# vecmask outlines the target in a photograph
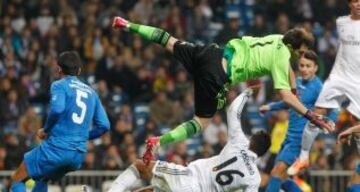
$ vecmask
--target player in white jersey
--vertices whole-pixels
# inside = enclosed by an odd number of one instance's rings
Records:
[[[314,112],[321,115],[325,115],[332,109],[339,109],[344,102],[349,102],[347,109],[355,118],[360,119],[360,70],[360,0],[347,0],[350,8],[351,14],[348,16],[339,17],[336,21],[337,30],[339,37],[339,45],[335,63],[329,77],[325,82],[321,92],[315,104]],[[310,123],[307,123],[302,136],[302,149],[299,157],[297,160],[288,170],[288,175],[294,175],[298,173],[303,169],[309,167],[309,152],[313,142],[320,131],[317,127]],[[327,130],[331,132],[332,130]]]
[[[176,192],[227,192],[241,190],[248,192],[257,192],[261,180],[259,172],[255,162],[258,156],[264,155],[270,146],[270,138],[268,134],[264,132],[259,132],[253,135],[249,142],[242,130],[240,120],[242,110],[244,105],[252,93],[252,89],[248,89],[235,99],[228,109],[227,113],[228,129],[228,141],[219,155],[210,158],[197,160],[191,163],[186,167],[172,163],[161,161],[152,162],[148,167],[140,160],[137,161],[122,173],[118,177],[114,182],[109,192],[122,192],[128,190],[132,190],[141,187],[142,183],[141,180],[145,180],[150,181],[154,191],[158,191],[165,192],[169,191]]]

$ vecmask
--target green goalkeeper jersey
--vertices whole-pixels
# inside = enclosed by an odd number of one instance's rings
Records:
[[[291,53],[282,41],[283,35],[269,35],[264,37],[257,37],[245,36],[240,39],[232,39],[225,45],[224,56],[228,62],[227,71],[229,77],[232,83],[236,83],[257,78],[266,75],[271,75],[273,79],[275,89],[286,89],[291,90],[289,79],[290,61]]]

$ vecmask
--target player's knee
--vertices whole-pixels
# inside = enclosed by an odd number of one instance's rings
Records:
[[[178,41],[180,41],[172,36],[171,35],[167,43],[166,42],[166,46],[165,46],[167,50],[173,53],[174,51],[174,47],[176,42]]]
[[[280,171],[274,167],[271,171],[270,175],[271,173],[271,176],[280,178],[282,175]]]
[[[200,127],[202,130],[206,128],[210,123],[212,119],[211,118],[207,118],[195,116],[194,119],[196,121],[199,123]]]
[[[25,173],[20,169],[16,170],[10,177],[10,181],[11,183],[24,181],[27,178],[26,173]]]
[[[20,182],[22,180],[17,171],[15,172],[12,174],[11,173],[10,180],[10,184],[13,183]]]
[[[359,184],[360,184],[360,174],[356,172],[355,172],[352,177],[350,182],[352,185]]]

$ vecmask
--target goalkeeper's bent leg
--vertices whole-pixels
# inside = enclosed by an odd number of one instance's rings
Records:
[[[197,120],[193,119],[192,120],[185,122],[181,124],[171,131],[161,136],[160,137],[160,146],[165,145],[171,143],[182,141],[186,139],[191,137],[201,131],[201,126],[199,122]]]

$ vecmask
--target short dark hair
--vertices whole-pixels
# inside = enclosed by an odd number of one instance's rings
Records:
[[[303,28],[293,28],[285,33],[282,40],[285,45],[291,44],[289,45],[291,45],[293,49],[300,49],[301,46],[304,45],[310,48],[313,46],[314,42],[314,38],[312,34],[308,32]]]
[[[65,51],[60,54],[58,60],[58,64],[61,68],[64,74],[69,75],[77,75],[79,70],[82,66],[81,60],[79,54],[75,51]]]
[[[317,65],[318,57],[318,56],[314,51],[310,50],[309,50],[305,52],[303,56],[303,57],[312,61]]]
[[[269,134],[264,131],[260,131],[251,136],[249,149],[257,154],[259,157],[264,155],[268,150],[270,147],[271,143],[271,139]]]

